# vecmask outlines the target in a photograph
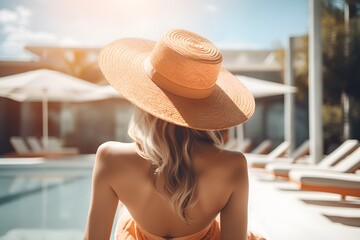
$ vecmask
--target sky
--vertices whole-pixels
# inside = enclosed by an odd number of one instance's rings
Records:
[[[0,59],[17,60],[27,60],[31,57],[22,49],[27,45],[79,47],[102,47],[106,44],[116,39],[127,37],[143,38],[157,40],[167,31],[173,28],[181,28],[195,32],[207,38],[222,49],[268,49],[285,47],[289,36],[297,36],[307,34],[308,28],[308,0],[0,0]]]

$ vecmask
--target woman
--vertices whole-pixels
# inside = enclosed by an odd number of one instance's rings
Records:
[[[186,30],[171,30],[157,42],[140,39],[123,39],[113,42],[102,50],[99,56],[99,65],[109,83],[123,96],[136,106],[129,128],[129,134],[135,142],[130,144],[111,142],[101,145],[97,151],[93,177],[92,195],[89,213],[84,239],[109,239],[114,217],[119,201],[126,207],[130,214],[129,218],[117,223],[116,238],[131,240],[154,239],[204,239],[241,240],[248,239],[247,228],[248,177],[245,157],[239,152],[226,151],[221,148],[222,138],[218,131],[232,127],[249,119],[254,111],[255,105],[253,97],[244,85],[230,73],[221,68],[222,57],[218,49],[207,39]],[[220,220],[215,219],[220,214]]]

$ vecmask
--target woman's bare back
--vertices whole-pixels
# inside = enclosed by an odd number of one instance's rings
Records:
[[[106,181],[116,195],[117,199],[125,205],[136,222],[145,230],[157,236],[166,236],[179,237],[193,234],[205,228],[221,213],[221,219],[222,239],[227,239],[226,236],[243,236],[239,238],[230,239],[241,239],[246,236],[247,206],[248,189],[246,160],[241,153],[221,150],[212,145],[203,143],[196,147],[192,159],[194,168],[197,178],[197,186],[198,200],[195,206],[188,211],[191,220],[190,224],[183,223],[178,214],[171,206],[166,196],[162,191],[163,176],[158,176],[157,189],[154,187],[152,179],[156,176],[151,172],[151,166],[149,161],[139,156],[135,151],[136,147],[134,143],[129,144],[114,142],[109,142],[102,145],[98,150],[94,173],[101,173],[97,181]],[[225,229],[229,233],[222,233]]]

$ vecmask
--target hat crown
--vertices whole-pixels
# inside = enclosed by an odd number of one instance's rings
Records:
[[[191,32],[184,30],[171,30],[166,34],[162,37],[162,41],[169,47],[184,57],[192,59],[210,64],[216,64],[222,62],[222,56],[218,48],[212,43],[207,39],[201,36]]]
[[[171,30],[163,36],[154,48],[150,56],[149,61],[155,73],[161,79],[161,83],[155,79],[151,78],[160,86],[171,92],[182,96],[198,98],[203,98],[210,95],[215,85],[221,68],[222,56],[218,48],[208,40],[194,33],[184,30]],[[191,93],[196,92],[193,97]],[[178,89],[182,89],[180,94]]]

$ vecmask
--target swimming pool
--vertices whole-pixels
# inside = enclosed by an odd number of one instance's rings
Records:
[[[26,159],[11,159],[0,158],[0,240],[35,240],[48,239],[55,240],[59,239],[63,240],[82,239],[83,232],[85,227],[90,198],[91,188],[91,175],[95,155],[81,155],[81,156],[53,159],[34,158]]]

